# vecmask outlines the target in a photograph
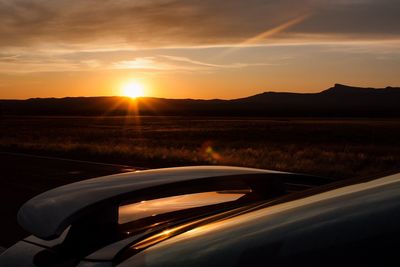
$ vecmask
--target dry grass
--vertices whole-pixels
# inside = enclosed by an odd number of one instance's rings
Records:
[[[150,167],[202,164],[216,164],[246,166],[323,175],[338,178],[358,177],[378,175],[382,173],[400,171],[400,120],[389,120],[350,119],[346,120],[292,119],[228,118],[149,117],[134,118],[112,117],[103,118],[67,117],[2,117],[1,121],[0,136],[0,150],[26,152],[93,160],[98,160]]]

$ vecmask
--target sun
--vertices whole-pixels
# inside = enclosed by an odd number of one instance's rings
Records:
[[[124,84],[121,88],[121,91],[123,96],[129,97],[134,99],[135,98],[141,97],[145,95],[145,89],[144,85],[138,82],[132,82]]]

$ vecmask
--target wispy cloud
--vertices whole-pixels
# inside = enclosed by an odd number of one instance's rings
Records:
[[[195,60],[187,57],[178,56],[162,55],[150,57],[139,57],[132,60],[127,60],[115,62],[111,64],[111,68],[116,69],[129,69],[144,70],[153,71],[151,70],[160,71],[194,71],[198,72],[203,71],[209,71],[221,69],[230,69],[243,68],[255,66],[270,66],[275,64],[270,63],[238,62],[227,64],[218,64]]]
[[[18,61],[18,59],[20,55],[4,55],[0,54],[0,62],[14,62]]]
[[[311,16],[310,12],[307,13],[299,16],[298,16],[272,28],[270,28],[260,33],[253,37],[249,38],[242,42],[224,51],[221,55],[221,56],[225,56],[230,53],[234,52],[234,51],[243,47],[247,47],[254,44],[265,42],[265,39],[274,37],[276,35],[283,32],[288,29],[302,22]]]
[[[166,55],[162,55],[161,57],[174,61],[179,62],[188,63],[194,65],[203,66],[211,68],[241,68],[253,66],[267,66],[274,65],[276,64],[268,63],[262,63],[264,62],[258,63],[241,63],[221,64],[216,64],[195,60],[185,57],[170,56]]]
[[[345,35],[349,38],[364,38],[368,39],[387,38],[397,38],[400,33],[400,17],[398,13],[400,2],[396,0],[361,0],[345,1],[311,0],[250,0],[246,1],[238,0],[223,1],[207,0],[160,0],[144,1],[108,0],[103,1],[91,0],[59,0],[55,1],[43,0],[34,1],[28,0],[0,0],[0,35],[6,37],[0,39],[0,47],[16,48],[21,47],[45,46],[48,50],[53,47],[80,47],[84,46],[94,49],[100,46],[117,47],[121,48],[126,45],[136,47],[158,47],[236,44],[248,45],[266,38],[281,38],[287,40],[296,35],[302,34],[309,37],[322,35],[329,36]],[[310,42],[319,40],[310,38]]]
[[[132,60],[125,60],[113,63],[112,64],[112,68],[117,69],[131,69],[150,70],[167,70],[171,69],[171,66],[166,64],[161,63],[155,60],[154,57],[145,57],[143,58],[136,58]]]
[[[311,13],[308,13],[304,14],[289,20],[285,22],[270,29],[268,29],[257,35],[248,39],[243,42],[238,45],[240,46],[249,46],[247,45],[258,43],[266,39],[283,32],[288,29],[294,26],[299,24],[304,21],[311,16]]]
[[[177,48],[169,49],[117,50],[106,50],[57,52],[51,52],[22,50],[17,53],[10,53],[4,52],[0,54],[0,73],[9,73],[54,72],[108,70],[130,70],[141,71],[149,73],[170,72],[180,71],[185,72],[213,72],[256,67],[263,68],[273,68],[294,63],[312,53],[320,57],[330,55],[356,55],[366,57],[392,56],[399,55],[400,40],[394,41],[370,41],[350,40],[346,42],[319,41],[312,44],[296,43],[279,43],[264,45],[256,45],[244,46],[235,53],[225,57],[219,57],[237,46],[205,47],[186,49]]]

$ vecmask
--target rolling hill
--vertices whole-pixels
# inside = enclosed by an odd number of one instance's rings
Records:
[[[170,99],[145,97],[134,100],[124,97],[78,97],[56,98],[38,98],[23,100],[0,100],[0,111],[2,115],[78,115],[87,116],[110,115],[133,115],[137,114],[146,115],[174,115],[183,116],[188,115],[227,116],[295,116],[330,117],[400,117],[400,88],[391,87],[381,88],[362,88],[336,84],[332,87],[318,93],[293,93],[267,92],[244,98],[229,100],[218,100]]]

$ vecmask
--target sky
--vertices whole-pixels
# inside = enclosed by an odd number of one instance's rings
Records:
[[[142,88],[145,96],[180,98],[210,99],[215,98],[229,99],[248,96],[266,91],[318,92],[338,83],[367,87],[400,86],[400,0],[231,0],[227,1],[201,0],[0,0],[0,99],[22,99],[38,97],[93,96],[119,95],[130,85],[135,84]]]

